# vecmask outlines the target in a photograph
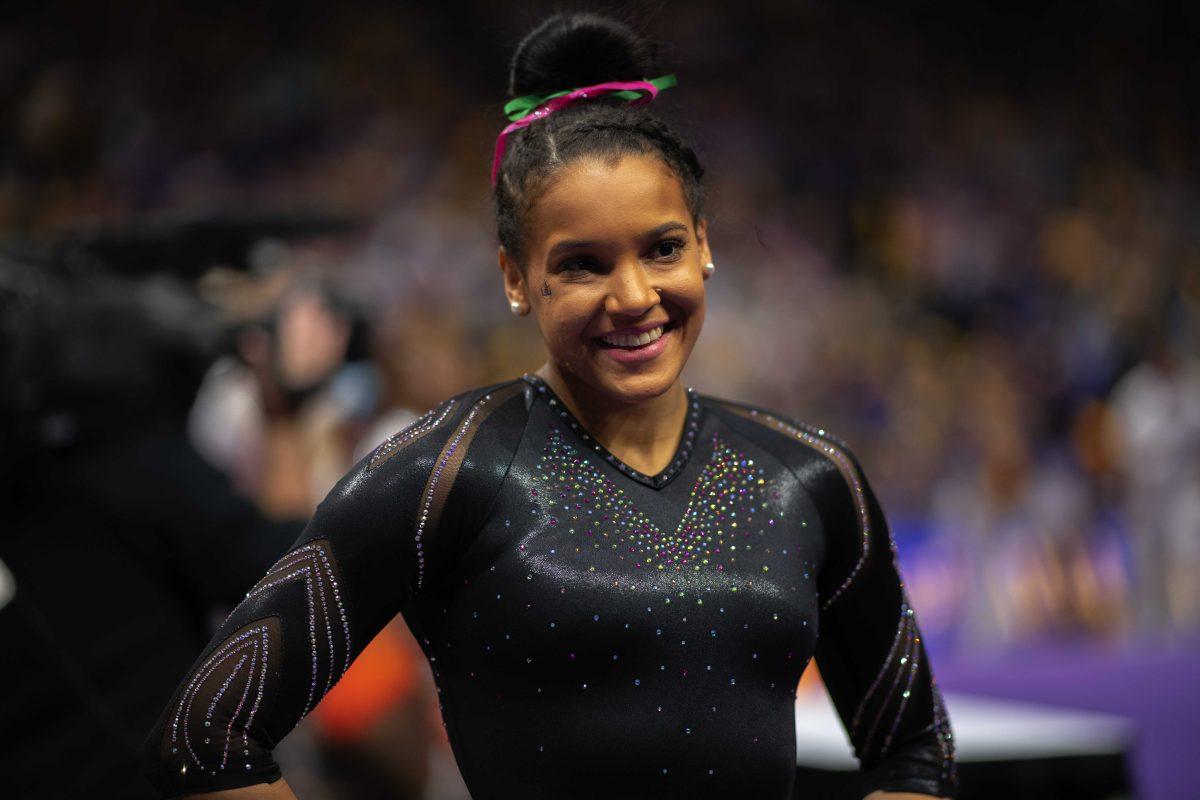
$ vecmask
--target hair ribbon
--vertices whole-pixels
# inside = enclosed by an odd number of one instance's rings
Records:
[[[506,139],[512,133],[579,101],[606,95],[612,95],[636,105],[648,103],[661,91],[676,85],[677,81],[673,73],[650,80],[607,82],[545,95],[528,95],[512,99],[504,107],[504,112],[511,122],[497,137],[490,181],[494,187],[506,148]]]

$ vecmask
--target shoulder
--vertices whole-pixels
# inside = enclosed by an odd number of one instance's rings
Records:
[[[431,483],[448,488],[463,482],[479,484],[503,476],[519,443],[528,415],[527,382],[516,379],[470,389],[447,398],[393,434],[364,457],[345,475],[321,505],[319,511],[348,504],[379,503],[386,508],[422,492]],[[486,490],[486,486],[477,485],[475,489]]]
[[[804,423],[772,410],[748,404],[706,397],[712,409],[732,427],[744,433],[781,460],[793,473],[819,513],[828,546],[823,574],[839,578],[841,584],[832,583],[822,578],[823,609],[828,607],[858,575],[867,559],[872,541],[882,543],[890,541],[870,489],[859,462],[845,442],[824,428]],[[873,529],[883,527],[883,537],[872,536]]]
[[[825,428],[800,421],[779,412],[759,406],[702,395],[703,402],[730,427],[749,438],[780,461],[791,471],[822,513],[831,522],[837,519],[837,527],[847,524],[857,526],[864,516],[869,489],[859,461],[846,443]]]
[[[863,480],[861,466],[848,444],[826,428],[801,421],[778,411],[757,405],[701,394],[704,405],[727,425],[766,449],[795,471],[800,470],[841,475],[849,484]]]
[[[318,507],[309,529],[309,538],[328,537],[336,540],[339,559],[354,558],[389,560],[388,553],[405,560],[410,589],[419,591],[425,582],[427,561],[433,574],[441,574],[455,559],[489,515],[518,448],[528,416],[527,384],[519,379],[475,388],[449,397],[388,438],[352,468]]]
[[[431,446],[462,446],[465,438],[473,441],[477,436],[502,437],[515,425],[522,428],[528,412],[528,384],[520,378],[470,389],[450,397],[428,410],[380,444],[364,461],[367,471],[375,471],[407,450],[422,451],[417,445],[424,444],[426,450]]]

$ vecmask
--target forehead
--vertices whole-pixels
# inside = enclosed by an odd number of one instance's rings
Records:
[[[533,207],[528,231],[531,248],[536,251],[560,238],[598,240],[640,235],[668,220],[690,223],[691,217],[680,179],[660,160],[651,156],[630,155],[614,160],[590,157],[571,162],[559,171]]]

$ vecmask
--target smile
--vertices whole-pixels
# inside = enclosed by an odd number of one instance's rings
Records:
[[[660,338],[665,328],[661,325],[648,331],[633,335],[627,334],[614,334],[601,337],[602,342],[608,345],[625,348],[634,348],[646,345]]]
[[[601,351],[617,361],[625,363],[650,360],[661,354],[673,336],[677,324],[672,321],[637,333],[616,333],[597,337],[596,341]]]

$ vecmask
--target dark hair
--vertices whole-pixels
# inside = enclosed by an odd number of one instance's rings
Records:
[[[704,199],[702,180],[704,169],[693,149],[644,105],[632,105],[618,99],[603,97],[574,104],[509,135],[494,190],[500,244],[519,264],[524,262],[522,235],[526,216],[546,180],[561,166],[580,156],[657,155],[680,179],[691,214],[698,220],[702,214]],[[589,12],[552,15],[527,34],[516,49],[511,66],[509,92],[512,97],[545,94],[610,81],[656,78],[653,48],[627,24]]]

